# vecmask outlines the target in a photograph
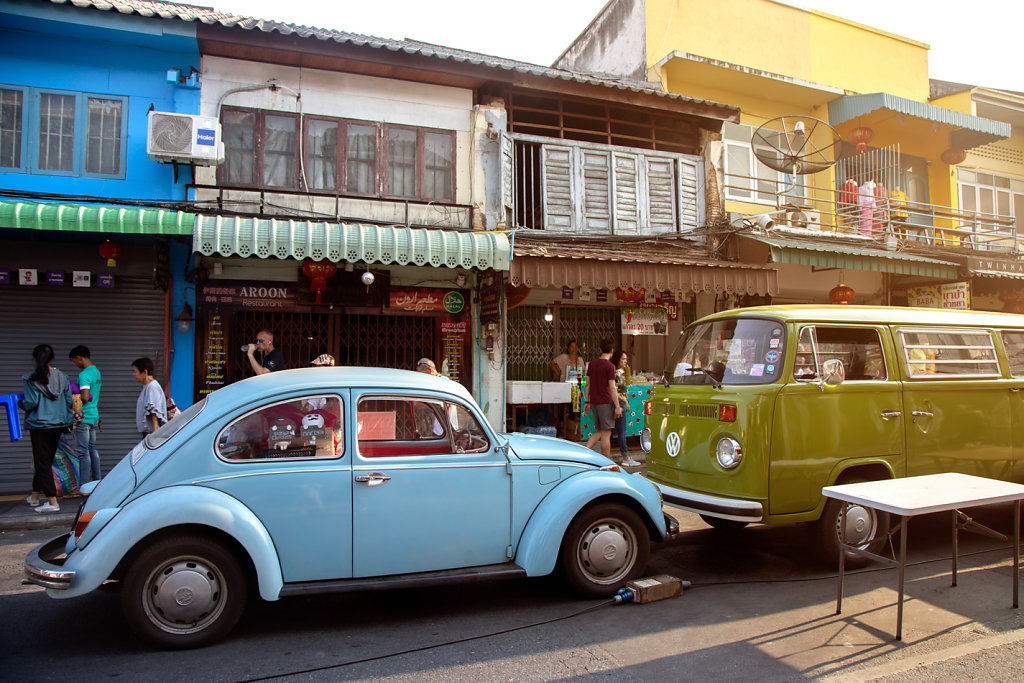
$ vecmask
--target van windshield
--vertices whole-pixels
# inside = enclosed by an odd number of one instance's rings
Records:
[[[695,324],[685,330],[670,359],[664,375],[670,385],[737,385],[766,384],[774,382],[781,376],[784,356],[785,330],[781,324],[771,320],[733,318]]]

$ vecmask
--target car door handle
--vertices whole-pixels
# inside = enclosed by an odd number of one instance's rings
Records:
[[[354,477],[354,481],[362,483],[366,483],[370,486],[378,486],[390,480],[392,477],[381,472],[373,472],[363,475],[358,475]]]
[[[885,410],[880,413],[881,418],[884,420],[888,420],[899,417],[901,415],[901,411]]]
[[[917,417],[933,417],[933,413],[926,411],[912,411],[912,416]]]

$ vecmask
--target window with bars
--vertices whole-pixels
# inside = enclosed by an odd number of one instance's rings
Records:
[[[60,175],[123,178],[126,151],[128,98],[124,97],[18,87],[0,86],[0,167],[5,170]]]
[[[226,160],[218,171],[219,183],[228,185],[287,189],[432,201],[455,201],[455,132],[318,116],[299,117],[290,113],[228,107],[223,107],[222,121]],[[301,164],[299,154],[305,154]]]

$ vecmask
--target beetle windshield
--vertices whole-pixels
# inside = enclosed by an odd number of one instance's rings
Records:
[[[685,330],[670,359],[664,375],[670,385],[743,385],[772,383],[780,377],[784,358],[785,330],[780,323],[764,319],[732,318],[699,323]]]

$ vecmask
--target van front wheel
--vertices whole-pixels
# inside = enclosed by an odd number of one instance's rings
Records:
[[[817,524],[817,534],[822,559],[832,566],[838,568],[842,529],[841,524],[843,506],[846,505],[846,543],[855,547],[875,553],[880,553],[888,539],[889,517],[887,513],[856,504],[849,504],[833,499],[828,499],[822,515]],[[848,568],[862,567],[868,563],[868,559],[847,551],[845,561]],[[843,482],[853,483],[860,479]]]

